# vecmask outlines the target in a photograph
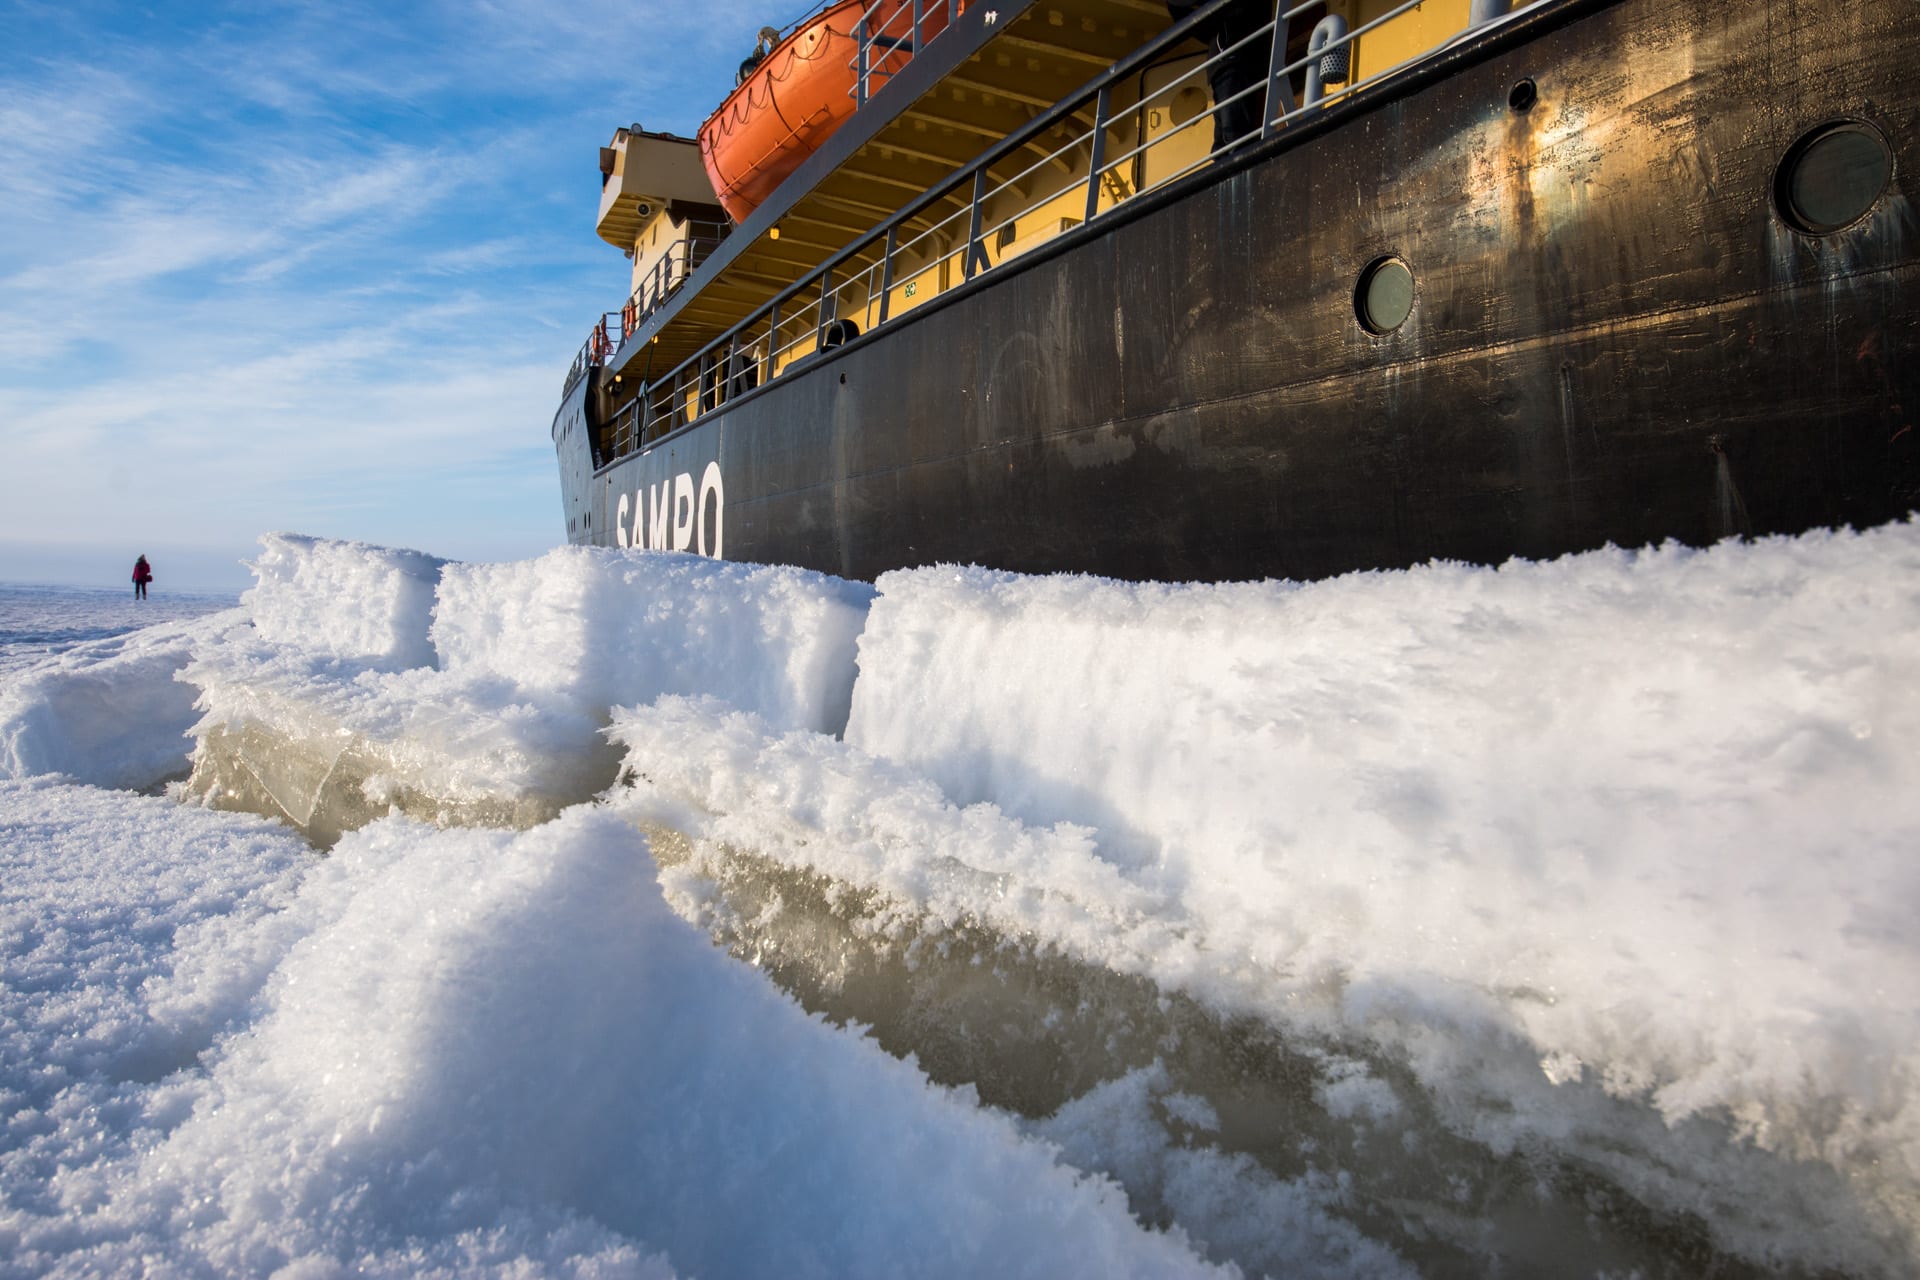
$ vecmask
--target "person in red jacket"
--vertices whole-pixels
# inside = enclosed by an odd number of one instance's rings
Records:
[[[146,557],[142,554],[137,559],[133,569],[132,578],[136,599],[147,599],[147,587],[153,576],[151,567]]]

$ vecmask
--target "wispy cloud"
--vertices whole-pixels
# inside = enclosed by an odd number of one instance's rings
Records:
[[[69,65],[58,68],[37,84],[17,75],[0,76],[0,169],[7,177],[0,189],[0,206],[13,215],[47,214],[68,206],[75,199],[98,195],[111,187],[112,175],[124,169],[124,158],[114,155],[114,138],[123,133],[122,122],[138,116],[147,104],[141,87],[117,72],[98,67]]]
[[[32,234],[16,268],[0,276],[0,366],[44,361],[70,347],[96,342],[129,317],[179,311],[180,293],[162,298],[155,290],[170,281],[188,296],[227,292],[232,305],[274,311],[293,302],[250,288],[311,268],[333,272],[330,282],[349,279],[367,264],[407,257],[404,234],[421,216],[471,182],[479,157],[389,145],[375,154],[283,157],[243,168],[155,165],[133,191],[117,191],[71,205],[64,217]]]

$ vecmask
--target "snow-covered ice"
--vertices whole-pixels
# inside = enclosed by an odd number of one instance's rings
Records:
[[[362,545],[270,534],[242,609],[43,656],[0,687],[0,1091],[0,1275],[112,1270],[746,1275],[1037,1274],[1911,1274],[1920,1245],[1920,701],[1920,526],[1350,577],[1315,584],[1143,585],[930,567],[863,583],[682,555],[568,549],[515,565],[467,565]],[[197,736],[192,778],[166,798],[128,794],[184,771],[183,731]],[[271,812],[333,848],[322,857],[287,828],[217,807]]]
[[[631,827],[584,806],[526,833],[425,828],[390,818],[347,839],[324,861],[260,821],[33,780],[5,784],[8,937],[4,1087],[10,1115],[0,1166],[0,1270],[141,1273],[157,1257],[178,1273],[273,1274],[295,1263],[403,1276],[430,1269],[710,1275],[1204,1275],[1178,1236],[1142,1230],[1118,1188],[1061,1164],[1051,1149],[860,1039],[818,1021],[667,911]]]
[[[247,614],[216,598],[160,596],[136,606],[117,593],[0,588],[0,778],[62,773],[83,776],[96,785],[140,790],[187,771],[192,743],[188,736],[198,720],[193,689],[172,679],[200,643],[223,628],[243,624]],[[138,625],[158,616],[168,621]]]
[[[394,806],[437,821],[529,824],[590,798],[612,782],[619,755],[602,734],[613,707],[723,688],[734,703],[784,727],[836,734],[849,714],[856,644],[872,588],[787,568],[726,563],[689,555],[638,557],[602,549],[562,548],[531,562],[446,565],[420,554],[269,534],[247,607],[273,621],[196,648],[182,678],[199,690],[201,746],[190,791],[284,817],[324,844]]]

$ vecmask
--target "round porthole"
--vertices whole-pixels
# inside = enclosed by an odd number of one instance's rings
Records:
[[[1801,231],[1817,235],[1840,230],[1860,220],[1874,207],[1890,182],[1893,160],[1890,147],[1878,131],[1862,123],[1844,121],[1821,126],[1800,138],[1787,152],[1775,176],[1775,201],[1782,218]]]
[[[1361,274],[1355,293],[1356,315],[1362,326],[1372,333],[1383,334],[1397,329],[1409,318],[1414,298],[1414,280],[1409,266],[1398,257],[1388,256],[1371,263]]]

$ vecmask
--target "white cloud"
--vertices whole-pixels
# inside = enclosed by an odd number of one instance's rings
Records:
[[[501,3],[404,9],[293,4],[110,14],[80,7],[38,10],[18,53],[0,52],[0,222],[0,472],[9,478],[0,541],[66,537],[104,542],[166,535],[206,545],[248,544],[262,528],[293,526],[360,538],[413,537],[461,555],[466,541],[527,555],[559,538],[558,489],[547,431],[564,372],[590,320],[625,291],[625,264],[593,237],[594,149],[617,124],[690,130],[731,85],[731,66],[768,14],[737,0],[696,7]]]

